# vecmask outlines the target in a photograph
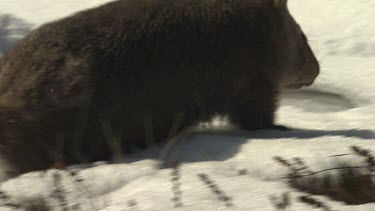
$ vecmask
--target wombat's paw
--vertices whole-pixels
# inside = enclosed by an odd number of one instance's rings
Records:
[[[14,168],[10,165],[4,159],[0,158],[0,167],[1,165],[0,172],[0,184],[5,181],[18,175],[19,175],[19,172]]]
[[[273,127],[272,125],[270,129],[269,127],[269,129],[281,131],[290,131],[293,129],[283,125],[273,125]]]
[[[67,166],[66,165],[64,162],[56,162],[49,168],[62,170],[66,169]]]
[[[290,131],[293,129],[283,125],[270,125],[272,126],[267,126],[257,129],[260,130],[268,130],[272,129],[270,130],[285,131]]]

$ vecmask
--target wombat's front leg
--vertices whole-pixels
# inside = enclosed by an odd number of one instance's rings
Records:
[[[269,94],[265,94],[263,91],[263,94],[244,97],[235,101],[231,111],[229,114],[229,118],[232,124],[233,124],[241,129],[250,130],[265,129],[288,130],[285,126],[277,125],[274,124],[274,115],[277,105],[277,95]]]

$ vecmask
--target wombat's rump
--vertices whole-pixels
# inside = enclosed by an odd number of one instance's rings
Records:
[[[232,123],[243,129],[269,128],[274,126],[274,116],[279,90],[283,88],[298,88],[312,83],[319,72],[319,66],[300,28],[288,12],[285,0],[141,0],[119,0],[43,26],[29,34],[0,61],[0,135],[1,155],[20,172],[47,168],[57,161],[72,163],[86,159],[90,161],[106,158],[114,149],[125,148],[132,144],[143,144],[150,133],[155,140],[165,139],[177,114],[184,114],[179,129],[185,128],[198,122],[208,120],[215,115],[227,115]]]

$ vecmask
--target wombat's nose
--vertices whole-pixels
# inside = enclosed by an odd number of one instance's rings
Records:
[[[309,80],[304,83],[304,86],[309,86],[313,84],[315,80],[318,76],[319,75],[319,71],[317,68],[317,70],[313,72],[313,73],[309,79]]]
[[[313,84],[314,80],[313,80],[310,82],[304,83],[301,85],[305,86],[309,86]]]
[[[313,79],[315,80],[318,76],[320,72],[320,66],[318,62],[316,62],[313,69]]]
[[[320,68],[318,63],[317,63],[313,65],[308,69],[308,73],[304,73],[306,74],[299,80],[300,82],[299,84],[302,86],[309,86],[313,84],[315,80],[318,76],[320,71]]]
[[[309,69],[308,67],[309,71],[306,78],[304,85],[309,86],[313,83],[318,76],[320,72],[320,66],[316,58],[314,56],[314,58],[311,63],[310,67]]]
[[[315,78],[319,75],[320,71],[320,65],[316,57],[314,55],[313,66],[313,70]]]

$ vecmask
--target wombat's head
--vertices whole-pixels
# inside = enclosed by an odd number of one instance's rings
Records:
[[[275,5],[279,11],[281,15],[281,19],[279,23],[281,26],[280,42],[281,48],[280,48],[282,56],[281,55],[283,66],[282,70],[281,83],[281,87],[288,89],[296,89],[300,88],[304,86],[310,86],[318,75],[320,71],[319,63],[318,62],[308,43],[307,39],[301,28],[290,14],[287,7],[287,0],[273,0]]]

